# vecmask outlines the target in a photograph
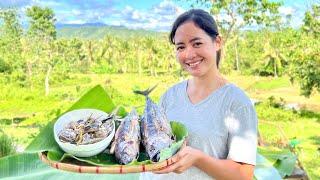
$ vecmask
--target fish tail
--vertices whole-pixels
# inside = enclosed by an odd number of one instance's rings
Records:
[[[142,95],[147,96],[156,88],[158,84],[157,84],[151,88],[149,88],[143,91],[139,90],[135,90],[133,91],[134,93]]]

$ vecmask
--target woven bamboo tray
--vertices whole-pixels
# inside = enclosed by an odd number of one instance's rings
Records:
[[[151,171],[166,167],[174,163],[174,161],[170,158],[164,161],[156,163],[143,165],[121,165],[99,166],[86,166],[74,164],[64,163],[49,160],[44,152],[41,152],[37,155],[39,155],[40,160],[52,167],[58,169],[73,172],[80,173],[84,173],[105,174],[116,174],[135,173]]]

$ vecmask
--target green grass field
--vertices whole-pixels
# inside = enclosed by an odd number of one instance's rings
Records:
[[[69,77],[61,82],[55,80],[52,85],[49,96],[44,96],[44,89],[41,83],[35,85],[33,89],[23,88],[17,84],[11,83],[4,83],[0,76],[0,87],[1,91],[0,96],[0,128],[7,134],[14,139],[14,143],[26,147],[43,127],[58,114],[64,111],[69,107],[87,91],[94,86],[98,84],[102,85],[113,99],[114,103],[123,105],[128,109],[132,106],[137,106],[140,113],[143,111],[144,97],[133,94],[131,89],[145,89],[158,83],[158,86],[151,95],[151,98],[158,101],[162,93],[173,84],[183,79],[174,76],[162,75],[157,77],[145,76],[140,76],[136,74],[73,74]],[[320,179],[320,137],[319,133],[320,125],[320,95],[315,93],[309,99],[299,96],[299,91],[298,87],[291,85],[287,77],[273,78],[246,76],[234,74],[226,77],[231,81],[246,91],[251,98],[262,100],[264,102],[256,106],[259,121],[259,129],[263,139],[269,146],[284,147],[288,140],[297,139],[300,143],[297,147],[299,154],[299,158],[311,179]],[[286,103],[297,103],[306,110],[297,112],[280,108],[276,108],[267,103],[270,96],[274,96],[276,100],[282,97]]]

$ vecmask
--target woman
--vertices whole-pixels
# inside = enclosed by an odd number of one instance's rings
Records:
[[[183,69],[185,69],[192,77],[192,78],[177,84],[170,88],[161,98],[160,104],[164,109],[169,119],[179,121],[186,125],[189,135],[186,147],[182,149],[173,157],[174,163],[166,168],[156,171],[152,174],[148,173],[141,176],[142,178],[161,179],[210,179],[214,178],[219,179],[253,179],[253,174],[256,157],[257,135],[257,117],[253,106],[250,100],[243,91],[233,84],[229,83],[219,72],[220,52],[222,41],[217,29],[217,25],[210,14],[202,10],[196,9],[192,9],[179,16],[174,23],[170,35],[170,41],[176,46],[176,56]]]

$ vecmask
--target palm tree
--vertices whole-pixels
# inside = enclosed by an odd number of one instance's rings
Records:
[[[277,49],[271,45],[269,40],[268,39],[264,46],[264,53],[263,58],[265,61],[265,69],[267,69],[271,67],[272,70],[273,68],[273,73],[274,77],[278,77],[283,67],[283,65],[285,65],[287,61],[285,57],[280,50],[281,49]]]

